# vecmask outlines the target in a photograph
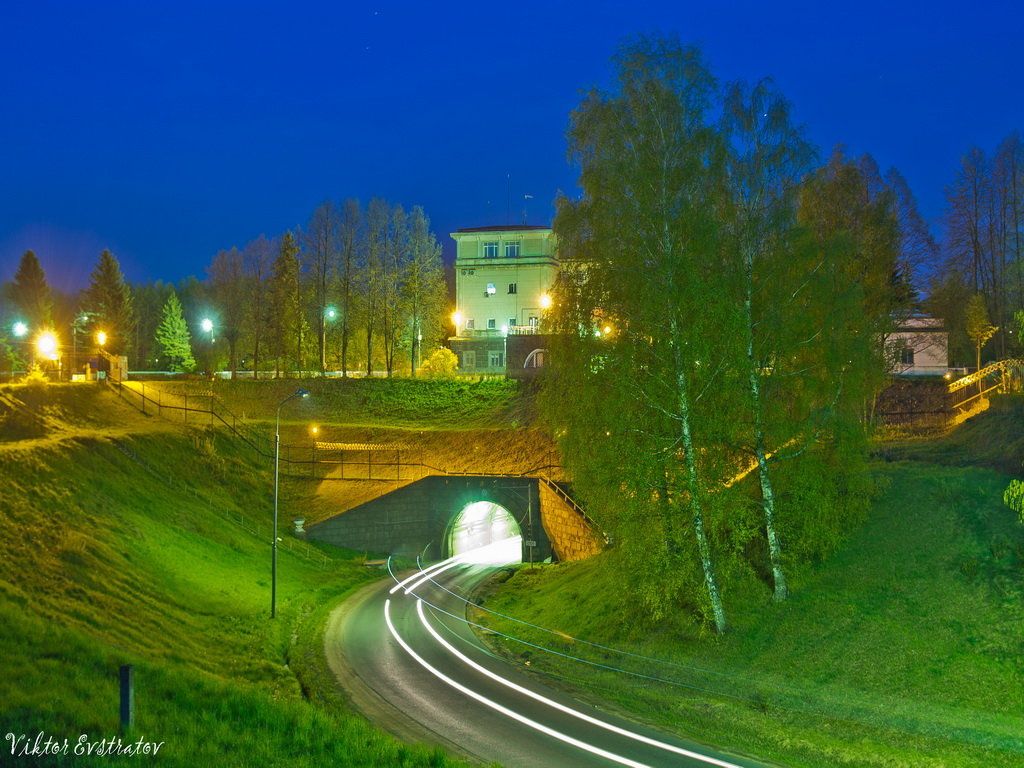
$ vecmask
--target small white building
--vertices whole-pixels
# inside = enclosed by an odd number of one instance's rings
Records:
[[[506,340],[509,336],[538,334],[544,312],[550,305],[549,292],[554,283],[558,269],[553,233],[550,227],[526,225],[500,225],[460,229],[450,234],[457,244],[455,267],[456,287],[456,310],[453,317],[456,333],[450,340],[451,349],[458,355],[461,372],[504,373],[506,369]]]
[[[942,320],[922,315],[913,315],[904,319],[889,337],[886,344],[891,362],[891,374],[898,376],[914,376],[945,375],[948,371],[948,335]]]

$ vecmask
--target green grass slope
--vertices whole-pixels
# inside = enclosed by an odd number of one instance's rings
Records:
[[[0,765],[109,765],[112,756],[75,756],[73,747],[83,733],[93,743],[118,736],[118,666],[135,664],[135,730],[123,741],[165,742],[156,755],[136,758],[160,766],[430,766],[451,764],[439,751],[399,744],[345,710],[322,659],[321,617],[331,605],[376,574],[345,553],[327,555],[327,563],[280,550],[277,619],[270,621],[269,521],[272,498],[269,466],[217,433],[181,429],[129,410],[100,388],[71,390],[71,385],[28,394],[15,387],[0,392],[8,403],[0,447],[0,731],[69,741],[68,755],[24,757],[11,755],[9,739],[0,744]],[[29,400],[42,420],[12,416]],[[259,537],[246,529],[257,523],[265,526]]]
[[[321,378],[299,380],[225,380],[146,383],[146,386],[177,394],[197,394],[212,393],[240,418],[273,420],[278,403],[301,387],[310,392],[311,398],[301,405],[293,404],[281,419],[308,419],[314,414],[322,421],[353,426],[428,429],[502,429],[521,425],[532,418],[529,398],[523,397],[523,387],[516,382],[500,379],[473,380],[462,378],[443,379],[373,378]]]
[[[902,766],[917,768],[1018,768],[1024,764],[1024,529],[1000,499],[1009,477],[989,468],[998,452],[994,439],[1012,447],[1024,432],[1020,398],[997,406],[943,439],[904,446],[918,459],[877,462],[872,468],[884,489],[863,526],[852,532],[841,551],[803,575],[788,603],[772,604],[764,590],[748,590],[746,583],[725,585],[732,630],[722,639],[706,635],[685,614],[654,625],[623,604],[619,578],[607,565],[608,555],[587,562],[520,571],[489,595],[483,607],[565,634],[550,634],[482,611],[480,619],[493,628],[573,656],[667,680],[631,678],[605,668],[567,660],[507,639],[497,646],[544,674],[584,687],[661,726],[791,766]],[[565,636],[584,639],[669,663],[659,663],[588,646]],[[927,456],[944,461],[955,454],[961,467],[922,460]]]

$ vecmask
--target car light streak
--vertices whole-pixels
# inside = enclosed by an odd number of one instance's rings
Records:
[[[639,734],[603,721],[543,696],[499,675],[470,659],[443,638],[432,626],[423,611],[424,600],[417,600],[417,612],[421,622],[431,636],[451,654],[467,665],[495,681],[515,691],[564,713],[609,731],[645,744],[723,768],[742,768],[736,764],[698,753]]]
[[[419,580],[415,586],[418,586],[423,580],[431,575],[438,573],[451,567],[458,561],[459,557],[454,557],[434,564],[425,569],[421,569],[410,576],[400,581],[389,590],[389,594],[393,594],[399,590],[404,588],[411,582]],[[416,587],[411,587],[405,591],[407,594]]]
[[[391,621],[390,612],[391,599],[387,598],[384,605],[384,618],[390,633],[411,658],[433,675],[448,685],[484,705],[526,726],[590,753],[632,768],[652,768],[645,764],[604,750],[551,728],[516,712],[472,690],[442,673],[417,654],[399,634]]]
[[[458,565],[469,564],[489,563],[489,553],[499,551],[506,544],[508,540],[500,540],[484,546],[443,560],[417,572],[399,582],[389,590],[389,594],[393,594],[404,587],[407,595],[412,593],[424,583],[436,576]],[[408,586],[411,582],[415,582]]]

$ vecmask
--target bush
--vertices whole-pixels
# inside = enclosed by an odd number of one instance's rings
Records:
[[[431,352],[423,361],[422,370],[425,375],[432,377],[445,377],[452,376],[458,367],[458,358],[451,350],[443,347],[439,347]]]

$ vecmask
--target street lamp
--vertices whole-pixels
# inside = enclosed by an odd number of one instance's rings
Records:
[[[13,324],[12,330],[15,336],[20,338],[25,336],[28,332],[28,328],[27,324],[21,321],[18,321]]]
[[[97,344],[101,347],[105,347],[107,340],[107,334],[103,331],[98,331],[95,336]]]
[[[275,439],[274,503],[274,510],[272,534],[272,584],[271,607],[271,619],[276,618],[276,596],[277,562],[278,521],[279,458],[280,448],[280,416],[281,408],[292,399],[309,397],[309,392],[300,388],[291,395],[281,401],[277,408]]]
[[[57,360],[58,354],[58,343],[55,335],[51,332],[47,331],[40,334],[36,340],[36,348],[39,356],[52,361]]]

